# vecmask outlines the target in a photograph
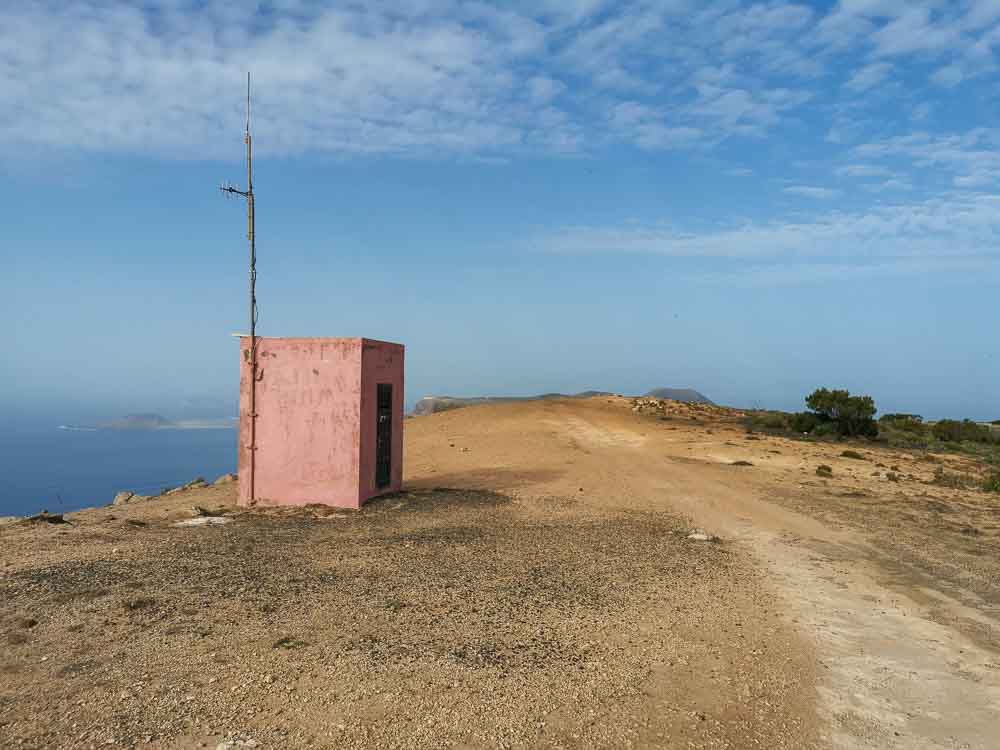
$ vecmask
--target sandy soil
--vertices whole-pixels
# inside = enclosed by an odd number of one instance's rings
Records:
[[[406,421],[406,492],[377,501],[356,514],[313,509],[243,512],[231,507],[233,486],[195,490],[141,503],[72,514],[73,525],[21,524],[0,528],[0,747],[213,747],[224,741],[256,747],[829,747],[990,748],[1000,736],[998,500],[995,495],[926,485],[936,466],[958,464],[866,446],[864,460],[841,458],[842,447],[749,435],[725,412],[677,406],[657,415],[635,414],[626,398],[485,405]],[[194,504],[227,512],[226,525],[182,527]],[[694,525],[721,536],[719,543],[688,539]],[[819,462],[833,467],[832,479],[816,477]]]
[[[992,748],[1000,746],[1000,501],[995,494],[942,488],[928,484],[938,466],[957,473],[973,470],[969,459],[953,456],[928,457],[869,445],[860,448],[863,460],[840,457],[845,444],[805,442],[747,433],[733,413],[676,404],[659,415],[634,414],[627,399],[605,398],[583,402],[543,402],[507,408],[475,407],[479,414],[455,412],[416,426],[421,435],[408,456],[414,476],[440,474],[467,486],[505,485],[520,496],[578,493],[583,503],[678,512],[749,552],[764,569],[786,619],[816,649],[821,743],[831,747]],[[820,463],[834,469],[830,480],[815,475]],[[527,479],[516,467],[537,467]],[[436,442],[422,435],[435,430],[442,437]],[[888,481],[890,471],[901,481]]]

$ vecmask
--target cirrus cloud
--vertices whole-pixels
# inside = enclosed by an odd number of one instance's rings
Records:
[[[617,6],[601,2],[488,4],[438,0],[330,4],[288,0],[247,4],[221,0],[194,2],[172,0],[132,6],[108,0],[27,0],[0,6],[0,157],[35,147],[212,159],[225,152],[241,120],[241,86],[246,69],[254,70],[259,148],[276,153],[421,154],[565,153],[624,143],[645,149],[712,148],[736,138],[762,139],[838,102],[838,92],[822,83],[837,67],[851,71],[841,83],[848,95],[864,94],[910,56],[933,54],[940,62],[934,81],[950,86],[991,68],[999,17],[983,2],[966,2],[952,10],[911,8],[896,2],[842,2],[825,13],[794,0],[697,2],[680,0]],[[629,123],[607,114],[632,102],[647,113]]]

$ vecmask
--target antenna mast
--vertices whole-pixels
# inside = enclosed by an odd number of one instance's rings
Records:
[[[247,187],[245,191],[227,183],[220,186],[220,190],[228,195],[236,195],[245,198],[247,202],[248,220],[249,268],[249,330],[250,346],[245,358],[250,370],[249,413],[249,443],[247,447],[249,459],[249,504],[255,503],[255,462],[256,440],[256,384],[258,377],[258,368],[256,348],[257,343],[256,336],[257,308],[255,289],[256,279],[255,222],[253,184],[251,122],[251,89],[250,72],[247,77],[246,119],[245,136],[247,171]]]

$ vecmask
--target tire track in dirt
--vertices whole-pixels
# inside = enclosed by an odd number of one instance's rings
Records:
[[[781,601],[786,620],[816,646],[817,687],[824,745],[839,748],[993,748],[1000,733],[1000,655],[949,622],[990,620],[989,614],[956,602],[925,579],[916,584],[866,534],[787,509],[766,499],[778,488],[788,491],[794,459],[783,455],[772,472],[726,465],[725,457],[733,454],[730,432],[662,423],[629,413],[625,399],[594,399],[586,401],[533,403],[452,413],[446,430],[463,432],[463,454],[436,451],[423,434],[412,441],[421,455],[431,455],[452,479],[460,480],[460,466],[485,466],[502,454],[505,465],[539,472],[540,481],[518,485],[516,492],[521,497],[578,493],[584,502],[641,510],[659,509],[684,514],[696,524],[746,547],[765,569]]]

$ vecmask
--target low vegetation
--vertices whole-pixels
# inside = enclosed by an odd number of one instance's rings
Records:
[[[845,437],[877,437],[879,427],[873,418],[877,410],[873,399],[869,396],[852,396],[848,390],[831,390],[821,387],[805,398],[809,411],[792,414],[776,411],[757,413],[748,418],[748,428],[761,430],[791,432],[816,436]]]
[[[945,471],[942,467],[938,467],[935,471],[931,483],[938,486],[955,489],[967,489],[974,485],[974,478],[964,474],[953,473]]]
[[[962,421],[947,419],[932,424],[931,431],[934,437],[943,442],[961,442],[965,441],[980,442],[991,442],[992,432],[988,426],[979,424],[967,419]]]
[[[981,488],[985,491],[990,492],[1000,493],[1000,471],[992,471],[985,479]]]
[[[754,431],[808,440],[820,439],[839,440],[849,439],[870,441],[896,448],[925,451],[925,459],[932,462],[939,460],[930,452],[963,454],[977,458],[987,471],[987,478],[981,482],[974,477],[936,474],[933,484],[963,488],[982,487],[985,491],[1000,492],[1000,437],[999,420],[989,423],[950,419],[928,422],[919,414],[889,413],[876,418],[877,409],[873,399],[866,395],[853,395],[847,390],[819,388],[805,399],[807,411],[792,413],[777,411],[758,411],[749,414],[744,421],[750,439]],[[839,454],[844,458],[864,460],[865,456],[857,450],[848,449]],[[887,479],[897,481],[899,477],[894,466]]]
[[[852,396],[848,390],[831,390],[820,387],[806,398],[806,406],[819,417],[820,423],[831,424],[838,435],[844,437],[875,437],[878,433],[878,427],[873,418],[877,410],[874,400],[869,396]]]

